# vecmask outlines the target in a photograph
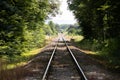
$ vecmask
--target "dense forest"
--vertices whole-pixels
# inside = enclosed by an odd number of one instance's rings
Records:
[[[10,56],[19,55],[23,52],[24,52],[37,47],[42,47],[45,43],[45,35],[51,35],[56,33],[55,27],[53,24],[53,22],[49,22],[49,25],[46,25],[45,22],[46,19],[50,17],[48,16],[55,16],[58,12],[59,5],[59,1],[57,0],[0,0],[0,56],[2,55],[6,55]]]
[[[79,24],[82,29],[82,35],[84,36],[84,40],[81,42],[85,43],[84,46],[87,43],[91,44],[89,45],[89,49],[100,51],[98,52],[102,53],[100,54],[105,56],[102,56],[109,60],[109,63],[113,63],[115,68],[120,68],[120,65],[118,65],[118,63],[120,64],[119,59],[120,57],[120,24],[120,6],[120,1],[118,0],[67,0],[69,7],[70,10],[74,13],[75,17],[77,20]],[[115,59],[115,60],[110,58],[111,55],[113,59],[114,57]]]

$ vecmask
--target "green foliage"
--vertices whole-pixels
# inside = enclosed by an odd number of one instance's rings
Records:
[[[78,21],[83,30],[83,34],[85,38],[90,39],[95,39],[105,41],[103,40],[107,39],[115,37],[114,38],[120,37],[119,34],[120,36],[119,29],[120,31],[120,26],[118,24],[120,23],[119,19],[120,21],[120,16],[116,16],[120,13],[119,8],[120,4],[116,4],[119,3],[120,3],[120,1],[104,0],[103,1],[99,0],[95,1],[97,0],[86,0],[88,1],[84,0],[79,1],[77,0],[68,0],[69,8],[71,10],[72,10],[76,17],[76,18]]]
[[[44,24],[46,18],[50,15],[58,13],[58,7],[60,6],[56,5],[60,3],[59,2],[58,0],[54,1],[44,0],[23,0],[0,0],[0,55],[7,55],[9,56],[20,55],[22,51],[23,52],[29,50],[36,47],[42,47],[45,43],[45,33],[46,33],[50,31],[51,34],[51,30],[45,31],[45,28],[43,27],[47,27]]]
[[[40,52],[41,48],[37,48],[39,49],[31,49],[33,50],[26,52],[28,53],[25,52],[20,55],[22,56],[16,55],[10,57],[7,55],[2,56],[0,59],[1,66],[0,67],[0,71],[3,70],[7,70],[12,69],[17,67],[22,66],[28,63],[29,60],[34,56]]]
[[[82,49],[87,50],[94,51],[94,54],[91,54],[91,53],[87,55],[94,57],[95,58],[103,65],[107,68],[112,70],[115,71],[119,72],[120,70],[120,63],[119,59],[120,55],[119,52],[120,54],[120,46],[119,48],[120,41],[119,43],[118,39],[111,39],[107,40],[104,42],[100,42],[96,40],[92,40],[84,39],[81,41],[76,42],[78,46]]]
[[[102,50],[103,53],[104,51],[104,55],[106,53],[110,53],[108,55],[114,56],[115,57],[119,57],[120,56],[119,52],[120,54],[120,49],[119,51],[120,48],[119,43],[120,45],[119,39],[111,39],[113,38],[106,40],[105,42],[105,46]]]
[[[57,26],[51,21],[49,21],[48,24],[51,30],[52,30],[52,34],[57,34],[57,27],[56,29]]]
[[[98,40],[93,40],[87,39],[83,39],[83,40],[79,42],[80,48],[87,50],[96,51],[101,51],[102,47],[103,49],[104,43],[98,42]]]
[[[55,24],[55,28],[57,32],[61,32],[60,27],[60,25],[59,24]]]
[[[67,0],[68,2],[69,8],[74,14],[78,22],[82,28],[83,35],[85,39],[84,40],[81,44],[81,46],[86,47],[86,49],[93,50],[97,50],[104,54],[108,56],[113,56],[117,58],[120,58],[120,40],[120,15],[119,17],[120,12],[119,7],[120,9],[120,1],[118,0],[86,0]]]
[[[66,30],[71,26],[68,24],[61,24],[60,27],[61,28],[59,29]]]
[[[45,32],[46,35],[50,35],[53,34],[53,33],[49,25],[44,25],[44,28],[43,28]]]
[[[66,31],[69,33],[67,34],[78,35],[82,34],[82,32],[79,26],[70,26]]]
[[[25,30],[24,33],[24,42],[22,42],[23,47],[23,51],[29,50],[36,47],[41,47],[46,44],[45,43],[44,40],[45,42],[45,35],[43,30],[41,27],[39,30],[39,28],[33,31],[33,30],[26,31],[28,30]]]

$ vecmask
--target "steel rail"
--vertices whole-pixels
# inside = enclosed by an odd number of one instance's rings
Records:
[[[75,63],[76,64],[79,71],[82,76],[81,75],[81,80],[88,80],[86,76],[78,62],[73,53],[68,46],[68,45],[64,38],[62,36],[63,42],[64,40],[66,47],[67,45],[67,48],[69,51]]]
[[[53,51],[48,63],[44,73],[42,79],[43,80],[47,80],[45,79],[49,69],[53,58],[56,50],[57,49],[58,41]],[[59,42],[59,39],[58,40]]]

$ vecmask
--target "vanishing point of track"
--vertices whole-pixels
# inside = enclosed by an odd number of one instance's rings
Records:
[[[67,60],[67,57],[64,57],[64,60],[72,61],[68,64],[74,64],[72,66],[68,65],[66,66],[69,68],[70,68],[71,72],[67,73],[69,74],[73,72],[75,72],[76,75],[77,73],[77,78],[73,80],[88,80],[83,71],[81,67],[78,63],[73,53],[69,47],[68,44],[63,37],[61,37],[62,41],[63,44],[64,42],[64,46],[61,47],[66,47],[66,51],[68,51],[65,53],[69,53],[69,57],[70,56]],[[55,80],[49,77],[52,75],[52,70],[54,74],[59,74],[60,77],[59,71],[58,73],[56,70],[58,68],[54,67],[50,67],[54,64],[56,63],[54,62],[58,60],[54,58],[59,55],[60,56],[59,57],[63,55],[64,54],[58,55],[60,54],[57,54],[57,48],[59,44],[60,40],[60,38],[59,38],[55,46],[50,58],[46,67],[45,71],[43,75],[42,80]],[[62,79],[62,76],[60,80],[63,80],[64,79],[65,80],[69,80],[64,78],[63,76],[63,79]],[[66,52],[61,52],[60,50],[60,53],[64,53]],[[57,75],[55,76],[53,77],[55,77],[59,76]],[[72,70],[70,67],[73,67]],[[61,61],[62,63],[65,61]],[[64,69],[64,65],[63,68],[62,69]],[[59,79],[54,79],[57,80]],[[63,70],[59,70],[61,71]],[[66,75],[65,73],[64,75]]]

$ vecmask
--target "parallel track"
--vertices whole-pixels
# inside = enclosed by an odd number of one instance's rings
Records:
[[[69,56],[70,55],[73,62],[71,62],[75,64],[74,65],[78,74],[79,74],[80,78],[76,79],[79,80],[77,79],[82,80],[88,80],[83,71],[81,67],[78,63],[78,62],[75,57],[73,53],[70,49],[67,43],[63,37],[62,38],[62,39],[66,47],[68,52],[69,52]],[[53,70],[51,70],[52,62],[54,62],[54,59],[52,59],[56,56],[57,52],[56,49],[57,51],[58,43],[60,39],[58,39],[58,42],[57,42],[55,47],[52,53],[46,68],[42,78],[42,80],[49,80],[48,78],[49,74],[47,73],[49,73]],[[49,79],[51,80],[53,79]],[[74,69],[73,68],[73,70],[74,70]],[[73,71],[72,70],[72,72],[73,72]],[[57,74],[57,73],[56,72],[56,74]],[[62,80],[62,79],[61,78],[61,80]]]

